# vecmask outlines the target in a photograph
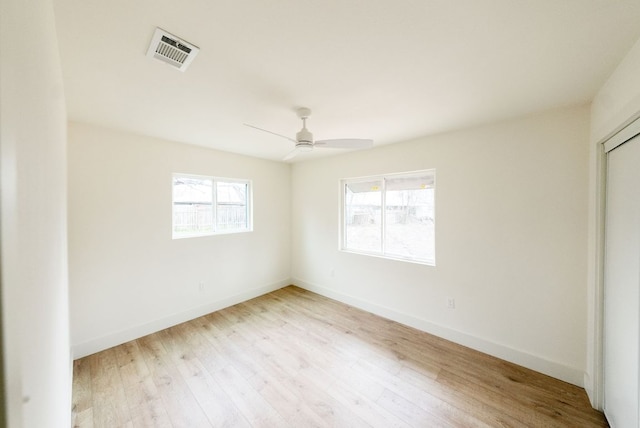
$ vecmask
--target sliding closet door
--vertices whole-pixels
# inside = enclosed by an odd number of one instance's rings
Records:
[[[605,241],[604,328],[604,400],[605,414],[613,428],[639,427],[639,397],[640,289],[640,135],[614,149],[607,154],[607,197]]]

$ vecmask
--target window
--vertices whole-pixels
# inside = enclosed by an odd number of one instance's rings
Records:
[[[343,179],[341,183],[343,201],[342,220],[342,237],[341,250],[435,265],[435,169],[417,172],[396,174],[355,179]]]
[[[216,234],[252,231],[251,210],[251,183],[247,180],[232,179],[178,174],[174,174],[172,183],[173,195],[173,238],[193,237]]]

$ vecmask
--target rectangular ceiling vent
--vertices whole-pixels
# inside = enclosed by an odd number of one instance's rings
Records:
[[[199,51],[198,47],[175,36],[157,27],[156,29],[147,52],[147,56],[160,60],[182,71],[185,71]]]

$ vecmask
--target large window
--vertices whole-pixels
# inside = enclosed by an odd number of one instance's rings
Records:
[[[247,180],[242,180],[179,174],[174,174],[172,186],[173,192],[173,238],[193,237],[223,233],[243,232],[252,230],[251,213],[251,183]]]
[[[435,170],[422,171],[354,179],[345,179],[341,181],[343,202],[342,219],[342,250],[435,265]]]

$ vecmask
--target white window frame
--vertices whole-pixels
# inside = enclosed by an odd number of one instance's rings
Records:
[[[172,239],[179,239],[218,235],[251,232],[253,231],[253,190],[252,181],[247,179],[242,179],[179,173],[173,173],[171,179],[171,187],[172,199],[171,208],[172,220],[171,225]],[[175,232],[175,205],[174,182],[175,178],[188,178],[206,180],[212,180],[212,186],[212,229],[211,231],[189,232]],[[217,184],[219,182],[243,184],[247,186],[246,203],[246,228],[239,228],[218,230],[217,219]]]
[[[435,209],[436,169],[428,169],[416,171],[384,174],[353,178],[340,179],[340,207],[339,250],[345,252],[350,253],[403,261],[431,266],[436,266],[435,243]],[[386,253],[385,248],[386,222],[386,182],[390,179],[420,177],[426,175],[433,175],[434,207],[433,219],[434,223],[434,235],[433,239],[434,253],[432,259],[420,259],[409,257],[403,257],[398,255]],[[355,183],[369,182],[372,181],[380,181],[382,185],[381,189],[381,251],[379,252],[348,248],[347,243],[346,186]]]

